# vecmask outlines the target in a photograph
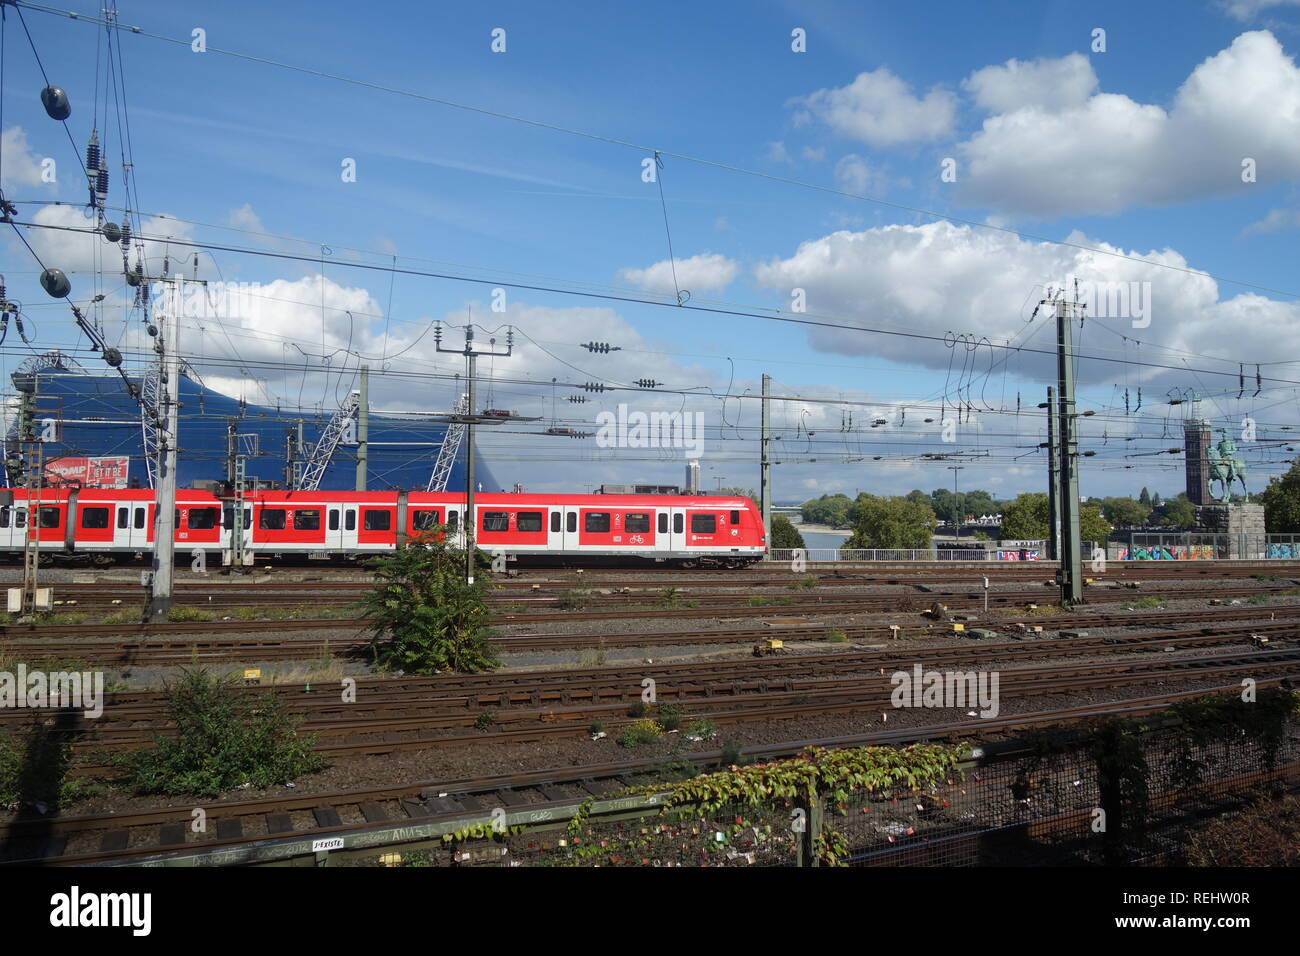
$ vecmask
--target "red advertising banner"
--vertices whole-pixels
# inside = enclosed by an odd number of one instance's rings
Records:
[[[46,472],[49,480],[89,488],[107,488],[126,489],[129,483],[129,456],[88,458],[82,457],[68,457],[51,460],[46,464]]]

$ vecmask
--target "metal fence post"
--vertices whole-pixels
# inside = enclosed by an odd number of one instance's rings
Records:
[[[823,801],[818,795],[810,799],[803,797],[797,799],[796,806],[803,811],[805,824],[803,832],[798,842],[798,850],[796,863],[797,867],[815,867],[821,865],[816,849],[823,825],[823,816],[824,812]]]

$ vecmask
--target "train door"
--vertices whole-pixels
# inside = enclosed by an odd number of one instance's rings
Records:
[[[344,502],[340,508],[341,514],[340,547],[350,553],[355,552],[359,544],[358,537],[359,505],[354,502]]]
[[[546,544],[546,552],[551,553],[564,550],[564,534],[563,529],[564,509],[557,506],[552,506],[547,509],[547,526],[548,532]]]
[[[686,515],[685,509],[680,507],[669,508],[669,539],[670,545],[669,549],[673,552],[683,552],[687,550]]]
[[[579,525],[579,512],[577,506],[565,506],[563,510],[564,516],[563,535],[564,551],[575,553],[580,552]]]
[[[326,552],[339,552],[344,549],[343,538],[343,516],[344,506],[337,504],[326,505],[326,517],[325,548]]]

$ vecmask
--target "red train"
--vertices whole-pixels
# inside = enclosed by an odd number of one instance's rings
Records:
[[[633,558],[672,563],[687,568],[703,566],[742,567],[762,558],[767,548],[760,512],[749,498],[727,496],[476,494],[477,546],[513,558]],[[244,497],[243,549],[259,558],[296,556],[347,559],[392,551],[407,537],[444,523],[462,540],[466,496],[448,493],[327,491],[310,492],[258,491]],[[0,552],[20,554],[30,534],[43,553],[107,564],[117,557],[141,555],[153,549],[154,493],[150,490],[82,489],[42,489],[39,505],[39,528],[30,527],[28,491],[15,488],[12,502],[0,507]],[[175,535],[178,556],[197,550],[230,554],[235,520],[234,503],[205,491],[178,490]]]

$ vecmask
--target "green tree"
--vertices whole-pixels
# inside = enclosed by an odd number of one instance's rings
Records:
[[[1196,520],[1195,508],[1187,497],[1185,493],[1181,493],[1175,497],[1165,502],[1153,512],[1159,525],[1177,529],[1194,527]]]
[[[928,549],[931,545],[932,535],[937,522],[934,512],[929,505],[903,497],[877,497],[863,493],[854,504],[853,533],[843,546],[847,549]]]
[[[1103,500],[1100,509],[1110,523],[1117,527],[1132,527],[1145,525],[1151,513],[1150,505],[1127,497],[1108,497]]]
[[[1050,534],[1049,499],[1045,493],[1024,493],[1005,505],[1002,511],[1001,538],[1009,540],[1039,540],[1048,538]]]
[[[1153,505],[1148,488],[1144,486],[1141,491],[1138,500],[1141,504],[1149,508],[1153,507]]]
[[[1002,539],[1015,540],[1045,540],[1050,537],[1049,514],[1049,499],[1045,493],[1025,493],[1003,506]],[[1084,504],[1080,511],[1080,532],[1082,541],[1105,542],[1113,529],[1096,505]]]
[[[993,496],[985,490],[976,489],[962,494],[964,514],[974,517],[978,517],[982,515],[997,513],[997,503]]]
[[[371,636],[371,650],[375,664],[409,673],[428,674],[449,670],[471,673],[491,669],[500,663],[492,646],[485,597],[491,586],[489,570],[480,552],[473,585],[465,581],[465,551],[448,544],[445,527],[436,527],[426,534],[409,540],[393,554],[374,559],[368,563],[375,576],[375,586],[359,602]]]
[[[1279,478],[1273,479],[1257,498],[1265,507],[1266,528],[1271,533],[1293,533],[1300,532],[1300,458],[1298,458],[1289,470]]]
[[[806,547],[803,537],[790,520],[785,515],[773,515],[770,533],[770,547],[776,549],[793,549]]]
[[[1114,529],[1110,522],[1106,519],[1099,508],[1093,505],[1084,505],[1080,511],[1080,524],[1081,540],[1102,543],[1106,542]]]
[[[822,524],[836,528],[842,528],[848,525],[848,512],[854,501],[842,494],[824,495],[817,499],[812,499],[804,503],[801,509],[802,520],[808,524]]]

